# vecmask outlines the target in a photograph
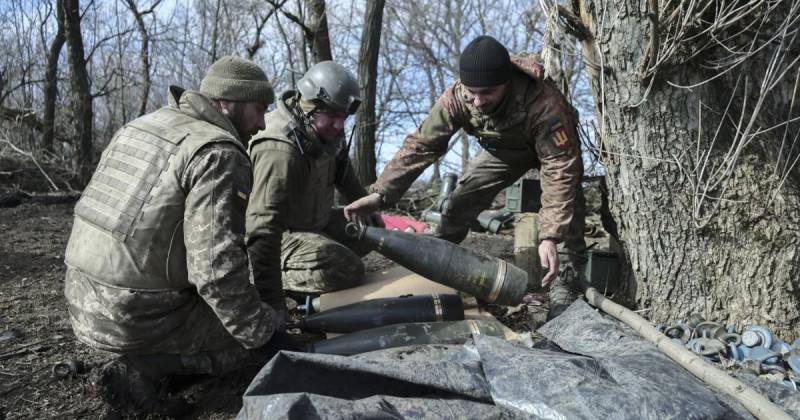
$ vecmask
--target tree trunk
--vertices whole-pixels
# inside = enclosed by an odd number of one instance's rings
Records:
[[[470,159],[469,137],[462,131],[458,134],[461,145],[462,154],[461,152],[461,174],[465,174],[469,166]]]
[[[364,20],[358,64],[358,75],[361,87],[362,101],[356,115],[356,148],[353,161],[354,166],[359,179],[363,185],[368,185],[376,181],[376,166],[375,139],[377,124],[375,112],[377,85],[377,72],[383,15],[385,0],[369,0]]]
[[[307,12],[307,18],[305,25],[308,29],[311,35],[309,41],[311,47],[312,57],[312,63],[318,63],[324,61],[332,60],[332,53],[330,41],[325,1],[323,0],[305,0]]]
[[[211,47],[210,51],[211,59],[211,64],[217,60],[219,37],[219,27],[220,9],[222,4],[222,0],[218,0],[216,1],[211,41]]]
[[[140,60],[142,68],[142,89],[138,111],[138,116],[145,115],[149,94],[151,87],[149,45],[150,37],[146,27],[142,13],[137,8],[133,0],[125,0],[128,7],[133,14],[137,24],[137,28],[141,37]]]
[[[52,153],[54,150],[55,126],[55,108],[58,92],[58,63],[61,51],[66,39],[65,34],[64,11],[63,2],[59,0],[55,5],[55,13],[57,26],[57,30],[47,54],[44,88],[43,121],[43,129],[42,146],[44,150]]]
[[[579,0],[575,11],[592,34],[582,43],[601,128],[601,152],[607,172],[611,208],[626,255],[625,297],[639,306],[655,322],[673,322],[695,312],[708,319],[726,323],[766,325],[787,340],[800,335],[800,200],[796,167],[785,170],[785,183],[779,186],[773,171],[788,156],[780,154],[782,137],[797,139],[798,124],[785,124],[774,130],[760,132],[787,120],[788,100],[765,102],[761,111],[752,109],[772,51],[761,52],[726,74],[688,89],[674,85],[692,86],[719,74],[722,68],[710,70],[706,60],[724,58],[725,50],[715,49],[693,57],[688,56],[703,40],[677,51],[686,55],[662,62],[654,59],[659,51],[659,38],[673,33],[658,25],[679,11],[667,10],[656,11],[652,0],[647,11],[644,3],[630,0]],[[737,126],[741,120],[748,121],[755,112],[753,134],[746,143],[737,142],[751,127]],[[660,72],[644,71],[658,61]],[[791,63],[798,56],[796,52],[783,63]],[[797,68],[788,72],[794,78]]]
[[[76,151],[74,165],[83,180],[88,180],[92,173],[93,143],[92,145],[93,123],[92,97],[86,65],[83,42],[80,28],[81,20],[79,0],[63,0],[65,21],[65,30],[68,48],[68,58],[71,76],[72,92],[72,105],[75,118],[76,140]]]

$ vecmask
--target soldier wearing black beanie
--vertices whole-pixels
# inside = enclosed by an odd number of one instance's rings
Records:
[[[402,146],[369,190],[371,194],[345,206],[345,213],[351,220],[395,203],[425,169],[447,152],[450,138],[460,130],[475,137],[484,150],[469,162],[441,215],[441,221],[435,233],[437,237],[458,243],[465,238],[480,212],[490,207],[495,196],[531,169],[539,169],[541,188],[541,208],[539,212],[539,259],[546,271],[541,284],[553,283],[550,289],[551,313],[556,314],[577,298],[577,290],[585,262],[576,257],[586,250],[583,234],[584,206],[580,182],[583,170],[577,130],[577,114],[564,96],[543,74],[543,67],[531,56],[510,56],[508,50],[493,37],[482,35],[471,41],[464,49],[459,59],[459,78],[443,93],[420,126],[406,138]],[[557,243],[567,249],[568,260],[561,264]],[[538,273],[531,273],[533,282],[538,282]]]

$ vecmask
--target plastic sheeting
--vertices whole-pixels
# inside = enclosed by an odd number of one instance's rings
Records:
[[[752,418],[735,400],[711,389],[669,359],[628,327],[596,311],[583,301],[578,301],[560,316],[539,329],[547,339],[530,348],[492,337],[477,336],[463,345],[431,345],[382,350],[349,357],[329,355],[280,352],[256,376],[245,393],[239,419],[396,418],[567,419],[580,418],[651,419],[723,419]],[[778,384],[766,384],[764,393],[780,392],[777,401],[789,409],[800,401],[798,393],[788,394]]]

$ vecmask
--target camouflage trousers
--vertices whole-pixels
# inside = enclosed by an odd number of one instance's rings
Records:
[[[244,368],[252,365],[257,369],[267,361],[271,355],[259,349],[247,350],[231,336],[211,309],[202,302],[198,302],[194,316],[188,320],[186,325],[167,336],[159,339],[145,349],[134,351],[123,351],[105,350],[108,354],[125,355],[164,375],[222,375],[231,371]]]
[[[330,221],[322,232],[285,232],[282,238],[281,259],[282,280],[284,289],[291,292],[319,294],[354,287],[363,283],[365,271],[361,256],[366,255],[370,250],[356,241],[346,236],[344,232],[345,221],[342,210],[332,212]]]
[[[476,218],[480,212],[489,208],[497,194],[515,182],[529,170],[538,168],[538,159],[531,152],[515,150],[482,150],[459,180],[442,215],[442,221],[435,234],[440,238],[459,243],[465,238],[470,228],[476,225]],[[550,288],[551,302],[571,302],[575,300],[582,281],[585,262],[584,254],[586,247],[583,233],[585,221],[585,199],[580,188],[575,201],[574,215],[565,240],[558,245],[560,265],[558,278],[553,281]]]
[[[275,331],[269,341],[259,348],[247,349],[234,339],[207,305],[200,304],[208,311],[203,321],[196,322],[184,329],[183,337],[168,337],[148,351],[126,352],[106,352],[116,355],[124,355],[146,367],[158,376],[203,375],[220,376],[233,371],[248,368],[255,373],[279,351],[284,349],[297,350],[293,342],[287,342],[287,335],[283,330]],[[179,343],[193,343],[188,347],[178,347]]]
[[[246,349],[236,342],[232,341],[225,347],[188,354],[177,353],[125,354],[129,359],[136,362],[158,377],[196,375],[220,376],[236,370],[250,369],[254,375],[262,367],[279,351],[283,349],[297,350],[292,346],[285,346],[285,338],[281,337],[273,340],[263,347],[254,349]],[[275,333],[287,336],[285,332],[280,331]]]
[[[193,289],[175,290],[137,291],[105,285],[92,279],[78,270],[68,267],[65,282],[65,295],[67,299],[70,322],[77,338],[90,346],[109,353],[134,357],[143,357],[154,354],[173,356],[159,359],[168,360],[186,359],[186,365],[192,367],[190,373],[214,374],[227,372],[247,364],[254,355],[247,350],[229,333],[215,313]],[[143,311],[136,304],[144,299],[151,305],[162,301],[164,307],[177,309],[164,313],[154,314]],[[167,328],[160,329],[153,328],[153,319]],[[184,302],[176,307],[175,302]],[[144,317],[147,323],[139,322]]]

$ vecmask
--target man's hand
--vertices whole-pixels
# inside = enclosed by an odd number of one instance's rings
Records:
[[[542,279],[542,285],[543,287],[549,284],[554,279],[557,274],[559,266],[559,262],[557,252],[556,243],[552,240],[545,239],[541,241],[538,249],[539,257],[542,268],[549,270]]]
[[[344,212],[345,216],[350,222],[369,226],[376,225],[376,223],[381,223],[374,220],[381,220],[375,217],[374,213],[378,211],[382,202],[381,195],[377,193],[372,193],[351,203],[344,208]]]

